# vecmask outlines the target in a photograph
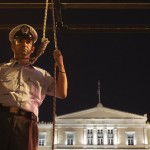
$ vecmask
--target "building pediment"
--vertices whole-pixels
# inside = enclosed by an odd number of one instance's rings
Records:
[[[96,107],[89,109],[76,112],[67,114],[65,115],[58,116],[57,119],[142,119],[147,120],[147,116],[143,115],[144,116],[130,113],[117,110],[112,109],[105,107],[104,107],[101,105],[97,105]]]

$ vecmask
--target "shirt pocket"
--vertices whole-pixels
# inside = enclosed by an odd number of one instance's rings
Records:
[[[41,94],[41,90],[40,86],[41,88],[40,83],[39,81],[35,79],[35,77],[30,76],[28,80],[29,88],[30,91],[29,91],[31,95],[32,95],[39,99],[39,98]]]
[[[1,76],[0,81],[0,86],[1,88],[0,93],[5,94],[9,92],[12,92],[16,90],[17,88],[17,83],[15,79],[11,77],[5,77]]]

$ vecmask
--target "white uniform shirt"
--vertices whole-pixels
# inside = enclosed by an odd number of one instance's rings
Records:
[[[54,78],[46,71],[40,68],[32,66],[33,65],[23,66],[20,65],[14,60],[9,63],[2,64],[0,67],[0,104],[1,104],[5,106],[16,106],[28,111],[33,112],[37,117],[38,115],[38,108],[42,103],[46,95],[54,96]]]

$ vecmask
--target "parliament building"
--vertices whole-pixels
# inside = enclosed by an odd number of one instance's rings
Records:
[[[55,150],[82,150],[86,149],[91,150],[115,150],[113,149],[122,150],[150,150],[150,125],[147,121],[147,115],[139,115],[127,112],[120,111],[104,107],[100,102],[96,107],[88,109],[59,116],[56,117],[55,134],[54,140],[55,142]],[[52,143],[52,135],[53,125],[50,123],[46,123],[42,122],[38,124],[39,130],[39,150],[50,150]]]

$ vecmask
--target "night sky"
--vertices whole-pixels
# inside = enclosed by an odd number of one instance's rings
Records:
[[[98,88],[98,80],[100,80],[101,99],[101,103],[106,107],[136,114],[143,115],[147,113],[150,118],[150,68],[150,32],[119,32],[99,31],[86,30],[82,31],[73,31],[65,29],[57,32],[58,46],[64,57],[64,61],[68,78],[68,82],[69,86],[68,91],[68,96],[66,100],[57,99],[56,115],[61,115],[96,107],[99,101],[97,92]],[[64,25],[71,24],[133,24],[150,25],[150,10],[72,10],[62,10],[62,16]],[[20,24],[24,23],[31,24],[42,24],[43,22],[44,9],[29,9],[27,12],[26,9],[9,9],[9,14],[7,9],[1,9],[0,11],[1,17],[0,24]],[[52,54],[54,49],[53,34],[50,30],[47,30],[46,35],[51,41],[45,52],[38,60],[35,65],[43,68],[50,72],[53,76],[53,66],[54,64]],[[0,37],[1,41],[0,46],[0,57],[1,55],[0,63],[9,61],[13,57],[13,53],[11,52],[10,45],[8,38],[9,29],[0,29]],[[40,108],[40,121],[52,121],[52,97],[47,96]],[[39,40],[35,46],[38,47],[40,39],[42,38],[42,30],[38,29],[39,36]],[[51,12],[48,13],[48,24],[51,24]]]

